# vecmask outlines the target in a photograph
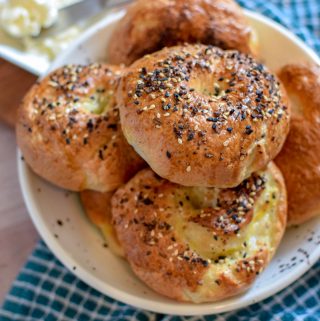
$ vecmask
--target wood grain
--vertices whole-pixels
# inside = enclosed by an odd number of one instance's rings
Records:
[[[18,107],[23,97],[27,91],[36,80],[37,78],[36,76],[31,74],[26,71],[19,68],[11,64],[0,58],[0,119],[11,126],[14,126],[15,123],[17,107]]]
[[[13,129],[3,123],[0,123],[0,219],[0,305],[12,282],[23,265],[27,257],[31,253],[36,241],[39,237],[29,217],[23,201],[19,186],[17,174],[15,133]],[[35,80],[36,77],[0,59],[0,119],[12,126],[14,126],[16,111],[22,97]]]

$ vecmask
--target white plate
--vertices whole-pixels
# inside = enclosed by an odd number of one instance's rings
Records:
[[[125,261],[112,255],[109,250],[103,247],[103,239],[96,229],[89,223],[83,212],[77,194],[64,191],[51,185],[35,175],[19,157],[18,167],[21,186],[26,204],[30,214],[40,234],[54,254],[61,260],[66,267],[86,283],[105,294],[115,299],[137,307],[161,313],[183,315],[199,315],[219,313],[247,306],[273,295],[296,280],[308,270],[318,259],[320,255],[320,216],[299,227],[290,229],[286,233],[281,245],[269,267],[259,277],[251,289],[242,295],[219,302],[206,304],[182,304],[159,295],[151,290],[136,278]],[[319,63],[319,58],[298,39],[292,34],[279,25],[260,15],[250,12],[245,12],[258,34],[261,46],[261,53],[266,64],[274,70],[291,61],[307,61]],[[122,16],[123,11],[103,19],[94,29],[88,30],[70,50],[66,52],[54,63],[53,68],[70,63],[87,63],[91,61],[102,61],[105,56],[108,39],[114,22]],[[58,224],[58,220],[64,222],[62,226]]]

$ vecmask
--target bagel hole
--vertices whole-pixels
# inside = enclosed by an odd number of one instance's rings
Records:
[[[112,90],[106,91],[101,91],[97,90],[94,94],[90,95],[89,98],[81,101],[79,101],[79,105],[88,112],[91,113],[99,115],[106,113],[111,107],[113,99],[114,93]]]
[[[191,86],[199,93],[210,98],[217,98],[217,99],[225,95],[225,89],[226,89],[223,83],[215,81],[210,81],[206,78],[202,79],[198,79],[198,80],[191,83]]]
[[[194,209],[202,209],[211,207],[213,208],[217,206],[217,202],[219,193],[219,189],[215,188],[197,187],[193,187],[195,188],[190,188],[186,194],[188,197],[191,204]]]

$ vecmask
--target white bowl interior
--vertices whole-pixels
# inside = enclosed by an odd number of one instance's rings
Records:
[[[186,315],[200,315],[224,312],[246,306],[259,301],[279,291],[300,277],[320,257],[320,217],[316,218],[300,227],[292,228],[287,231],[280,247],[270,265],[259,277],[251,289],[244,294],[230,299],[219,302],[199,305],[178,303],[155,293],[136,278],[125,261],[113,255],[108,249],[103,246],[104,242],[98,230],[91,225],[84,214],[77,194],[64,191],[46,182],[32,172],[26,164],[19,159],[18,163],[20,180],[23,193],[29,212],[42,237],[54,254],[74,273],[85,282],[105,294],[128,304],[160,313]],[[245,12],[257,32],[263,61],[274,71],[288,62],[301,61],[319,62],[317,55],[309,49],[299,40],[283,28],[268,19],[257,14]],[[79,41],[55,62],[52,69],[64,64],[102,61],[106,60],[106,50],[110,33],[116,21],[123,15],[122,11],[108,16],[85,33]]]

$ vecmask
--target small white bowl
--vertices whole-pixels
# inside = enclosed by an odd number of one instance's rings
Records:
[[[31,217],[41,236],[52,251],[70,271],[92,287],[113,298],[136,307],[166,314],[187,315],[201,315],[219,313],[244,307],[264,299],[283,289],[300,277],[320,258],[320,216],[299,227],[287,230],[281,245],[270,265],[258,278],[251,289],[241,295],[220,302],[203,304],[193,304],[179,303],[159,295],[150,289],[137,279],[126,262],[115,256],[107,249],[102,246],[104,242],[100,234],[89,222],[84,214],[77,194],[64,191],[46,182],[33,173],[26,164],[18,157],[19,177],[25,201]],[[258,14],[246,11],[247,16],[258,34],[263,61],[274,71],[288,62],[305,61],[320,63],[319,57],[294,35],[279,25]],[[85,63],[105,60],[106,50],[110,33],[114,24],[125,12],[120,11],[106,17],[83,35],[75,45],[57,59],[51,68],[53,69],[64,64],[77,63]]]

